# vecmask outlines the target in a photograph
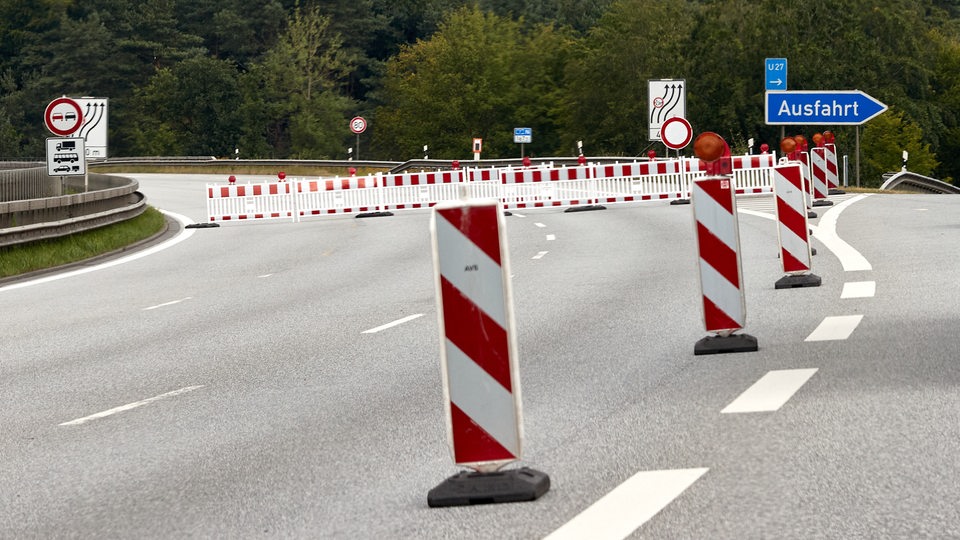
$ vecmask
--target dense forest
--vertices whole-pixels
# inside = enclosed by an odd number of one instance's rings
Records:
[[[426,145],[432,159],[470,159],[472,137],[484,138],[484,157],[518,157],[513,127],[532,127],[534,136],[526,151],[538,156],[573,155],[580,140],[587,155],[639,156],[664,147],[648,140],[648,80],[684,79],[687,87],[687,115],[696,133],[715,130],[738,152],[746,152],[748,138],[775,148],[781,136],[834,130],[841,153],[852,154],[856,134],[853,126],[767,126],[764,119],[764,58],[787,57],[789,90],[862,90],[889,106],[889,110],[859,128],[864,184],[876,185],[882,172],[899,169],[902,150],[910,152],[909,170],[951,181],[960,176],[960,0],[849,0],[842,2],[789,2],[780,0],[261,0],[0,0],[0,159],[43,156],[45,104],[62,95],[109,97],[109,152],[111,156],[206,155],[251,158],[345,159],[357,140],[348,127],[350,118],[363,115],[369,126],[360,138],[360,159],[402,160],[421,156]]]

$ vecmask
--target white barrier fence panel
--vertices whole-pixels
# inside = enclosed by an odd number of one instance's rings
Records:
[[[359,177],[299,179],[240,185],[207,185],[207,207],[210,221],[281,219],[297,220],[309,217],[430,208],[440,202],[459,200],[463,197],[496,198],[508,209],[560,207],[682,199],[690,198],[692,182],[705,176],[704,164],[695,157],[638,162],[560,167],[549,165],[521,168],[496,168],[366,175]],[[732,163],[737,194],[771,193],[773,189],[772,171],[777,159],[772,153],[756,156],[733,156]]]

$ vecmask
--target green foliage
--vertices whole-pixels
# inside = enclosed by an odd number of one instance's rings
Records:
[[[513,127],[533,127],[534,141],[529,148],[534,154],[548,154],[558,150],[560,140],[556,126],[563,66],[571,48],[571,39],[551,26],[541,26],[525,31],[520,23],[471,7],[452,12],[431,39],[406,47],[388,63],[384,83],[384,94],[389,101],[376,112],[375,145],[380,154],[408,157],[416,157],[427,144],[433,158],[462,159],[470,154],[472,137],[483,138],[485,157],[510,157],[519,155],[519,149],[513,141]]]
[[[908,170],[926,176],[931,175],[938,165],[934,155],[930,150],[930,144],[922,142],[922,132],[918,126],[904,119],[903,114],[887,111],[869,122],[863,130],[861,149],[863,156],[861,163],[861,184],[865,187],[878,187],[882,182],[882,173],[901,171],[903,151],[908,152]]]

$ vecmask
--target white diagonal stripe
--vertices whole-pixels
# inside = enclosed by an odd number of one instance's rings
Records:
[[[805,369],[777,370],[768,372],[725,408],[720,413],[735,413],[770,412],[779,409],[817,372],[817,368]]]
[[[800,237],[789,228],[780,223],[780,237],[781,245],[784,249],[809,269],[811,265],[809,245],[804,239]]]
[[[821,323],[804,341],[820,341],[843,340],[847,339],[853,332],[862,320],[863,315],[853,315],[849,316],[836,316],[826,317]]]
[[[841,299],[860,298],[870,298],[875,296],[876,286],[876,281],[862,281],[860,282],[848,282],[844,284],[841,294]]]
[[[693,198],[696,220],[700,223],[732,250],[737,251],[736,231],[733,224],[734,216],[729,212],[694,182],[693,193]]]
[[[515,456],[520,457],[520,439],[515,396],[494,379],[450,341],[446,340],[446,355],[450,400],[505,448]]]
[[[702,291],[703,295],[710,300],[729,317],[743,326],[745,320],[742,294],[740,289],[731,283],[705,261],[701,257],[700,264]]]
[[[795,210],[802,215],[806,215],[805,208],[804,195],[803,190],[795,185],[779,171],[776,171],[775,194],[777,198],[781,199],[791,208]]]
[[[707,468],[652,471],[642,471],[637,473],[590,506],[567,523],[547,536],[544,540],[620,540],[629,536],[637,529],[653,517],[707,472]]]
[[[464,235],[447,221],[441,214],[437,213],[436,224],[437,246],[439,257],[440,273],[493,320],[506,329],[506,320],[502,268]]]

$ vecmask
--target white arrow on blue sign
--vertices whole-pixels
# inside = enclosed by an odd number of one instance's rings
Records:
[[[804,91],[766,92],[765,120],[767,125],[860,125],[887,110],[888,106],[861,91]]]
[[[787,58],[765,58],[765,90],[770,91],[782,91],[787,90]]]

